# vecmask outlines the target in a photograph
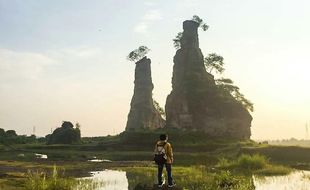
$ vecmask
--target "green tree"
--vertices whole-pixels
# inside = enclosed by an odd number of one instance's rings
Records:
[[[181,32],[179,32],[173,40],[173,44],[176,49],[180,49],[181,47],[181,41],[180,43],[182,36],[183,33]]]
[[[223,92],[223,94],[229,94],[233,96],[235,100],[242,104],[243,107],[248,110],[252,112],[254,111],[254,107],[253,103],[249,100],[245,98],[245,96],[241,93],[240,92],[240,88],[234,85],[232,80],[227,78],[222,78],[215,80],[216,82],[216,84],[219,90]]]
[[[249,111],[253,112],[254,110],[254,106],[252,102],[250,100],[246,99],[244,95],[240,92],[240,88],[238,86],[234,85],[234,83],[231,79],[227,78],[221,78],[215,80],[217,86],[220,91],[224,95],[230,94],[228,95],[230,95],[243,106],[243,107]],[[211,75],[214,70],[218,73],[221,74],[225,71],[224,66],[224,58],[216,53],[212,53],[206,57],[205,56],[204,61],[207,73],[208,71]]]
[[[208,30],[209,26],[199,17],[200,16],[194,15],[191,20],[196,22],[198,23],[200,28],[204,31]],[[181,47],[181,40],[183,33],[184,32],[179,32],[173,40],[173,44],[176,49],[180,49]]]
[[[215,53],[212,53],[210,54],[206,57],[204,58],[204,62],[207,72],[209,72],[211,75],[213,70],[214,70],[218,73],[220,73],[220,74],[224,72],[224,70],[225,70],[223,66],[224,66],[224,58],[221,56]]]
[[[199,16],[195,15],[192,17],[192,20],[198,23],[200,28],[204,31],[208,30],[209,27]]]
[[[16,137],[17,135],[16,131],[14,130],[7,130],[6,132],[6,136],[9,137]]]
[[[5,137],[6,134],[4,129],[0,128],[0,137]]]
[[[63,123],[61,127],[54,130],[52,134],[48,137],[48,144],[70,144],[79,143],[81,140],[81,136],[80,129],[78,128],[74,128],[73,124],[71,122],[67,121],[63,121]]]
[[[164,110],[159,104],[156,100],[153,100],[153,103],[155,108],[161,115],[161,116],[165,118],[165,111]]]
[[[140,46],[139,48],[132,51],[131,51],[127,57],[128,60],[136,62],[142,59],[150,50],[148,47],[144,46]]]

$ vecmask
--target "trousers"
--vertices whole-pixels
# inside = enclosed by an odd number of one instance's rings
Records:
[[[167,173],[168,181],[168,185],[172,185],[173,184],[172,173],[172,169],[171,164],[167,164],[167,163],[165,164],[159,164],[158,167],[158,184],[162,184],[163,180],[162,182],[162,176],[164,165],[165,165]]]

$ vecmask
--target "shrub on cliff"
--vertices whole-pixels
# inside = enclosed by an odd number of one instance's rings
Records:
[[[142,59],[150,50],[148,47],[144,46],[140,46],[139,48],[132,51],[131,51],[127,57],[128,60],[136,62]]]
[[[232,80],[228,78],[221,78],[215,80],[217,86],[219,90],[224,98],[227,97],[231,96],[238,102],[246,109],[249,111],[253,112],[254,108],[253,103],[249,100],[245,98],[245,97],[240,91],[239,87],[235,85],[234,84]],[[206,57],[204,58],[205,68],[206,66],[206,71],[211,74],[213,70],[214,71],[219,74],[221,74],[225,71],[224,66],[224,58],[221,56],[215,53],[211,53]]]
[[[195,15],[194,15],[191,20],[196,22],[198,23],[200,28],[204,31],[208,30],[209,26],[209,25],[206,24],[199,16]],[[173,40],[173,44],[176,49],[180,49],[181,47],[181,40],[183,33],[181,32],[179,32]]]

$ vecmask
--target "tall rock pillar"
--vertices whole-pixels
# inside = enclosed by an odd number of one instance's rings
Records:
[[[153,129],[160,128],[164,127],[165,123],[164,119],[162,118],[160,113],[154,107],[152,95],[152,91],[154,87],[152,82],[151,73],[151,60],[145,57],[136,62],[135,73],[134,90],[134,94],[132,98],[130,106],[130,111],[128,115],[128,118],[126,127],[126,131],[132,131],[144,129]]]
[[[215,84],[214,76],[206,72],[203,59],[203,55],[199,47],[198,33],[197,31],[199,24],[194,21],[188,20],[183,22],[183,34],[181,40],[181,48],[176,53],[174,57],[174,61],[172,83],[172,91],[168,96],[166,102],[166,126],[187,130],[202,131],[211,137],[226,137],[243,139],[247,139],[250,137],[251,133],[250,129],[252,117],[246,109],[230,95],[224,97]]]

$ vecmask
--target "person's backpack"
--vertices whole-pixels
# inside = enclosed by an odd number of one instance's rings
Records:
[[[154,160],[157,165],[161,165],[166,163],[167,159],[166,153],[164,147],[166,145],[166,141],[163,145],[158,145],[157,143],[156,148],[156,149],[154,157]]]

